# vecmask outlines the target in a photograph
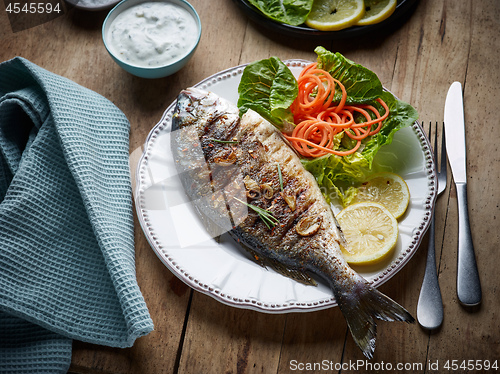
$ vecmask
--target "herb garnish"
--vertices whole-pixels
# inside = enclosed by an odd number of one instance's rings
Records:
[[[268,211],[262,208],[256,206],[252,204],[247,203],[235,197],[232,197],[236,200],[245,205],[256,212],[270,230],[272,228],[278,223],[279,223],[279,220],[275,217]]]
[[[283,180],[281,170],[279,163],[276,164],[277,166],[279,178],[281,192],[282,191],[284,190],[283,185]]]
[[[235,144],[239,143],[237,142],[239,141],[228,141],[222,140],[211,138],[209,140],[220,143]]]

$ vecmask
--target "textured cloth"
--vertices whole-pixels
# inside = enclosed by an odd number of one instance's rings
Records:
[[[62,77],[49,72],[22,58],[16,58],[0,64],[0,373],[67,373],[71,358],[72,339],[115,347],[129,347],[139,337],[152,331],[153,325],[135,277],[134,240],[130,172],[128,162],[129,133],[130,125],[123,113],[105,98]]]

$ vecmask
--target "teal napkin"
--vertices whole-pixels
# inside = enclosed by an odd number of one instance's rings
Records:
[[[114,347],[130,347],[138,337],[153,331],[153,324],[135,276],[134,239],[130,174],[128,162],[129,140],[129,122],[123,113],[107,99],[62,77],[49,72],[22,58],[18,57],[0,64],[0,373],[66,373],[70,365],[72,339]]]

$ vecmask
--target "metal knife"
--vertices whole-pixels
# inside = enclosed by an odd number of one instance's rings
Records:
[[[446,98],[444,114],[445,133],[446,143],[446,150],[456,188],[457,195],[459,227],[458,228],[458,257],[457,280],[457,295],[459,300],[463,305],[470,306],[478,305],[481,301],[482,297],[481,287],[471,233],[468,212],[467,200],[466,155],[464,112],[462,90],[461,82],[454,82],[450,87]]]

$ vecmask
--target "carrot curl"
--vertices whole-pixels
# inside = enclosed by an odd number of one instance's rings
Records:
[[[389,109],[385,102],[379,98],[375,100],[383,107],[384,111],[383,115],[372,105],[365,104],[353,105],[345,105],[347,97],[345,86],[326,71],[317,67],[317,63],[313,63],[306,66],[299,75],[297,80],[299,91],[297,97],[290,107],[296,125],[291,135],[284,135],[299,154],[306,157],[319,157],[328,154],[334,154],[340,156],[345,156],[356,152],[359,148],[363,139],[378,133],[383,125],[383,121],[389,116]],[[353,147],[345,151],[339,151],[335,149],[335,136],[342,131],[350,138],[356,141]],[[355,123],[355,113],[361,115],[367,121]],[[336,92],[341,92],[341,100],[335,104],[333,102]]]

